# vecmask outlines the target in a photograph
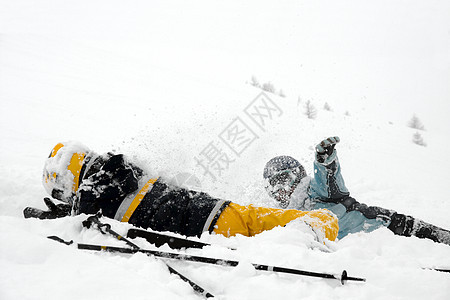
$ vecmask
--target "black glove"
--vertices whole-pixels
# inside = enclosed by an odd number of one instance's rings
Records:
[[[47,219],[52,219],[64,217],[70,215],[71,213],[72,206],[68,204],[57,204],[53,203],[51,199],[47,197],[43,199],[45,203],[49,209],[48,211],[44,211],[36,208],[29,207],[25,208],[23,212],[25,218],[29,218],[34,217],[32,218]]]
[[[336,144],[340,142],[340,138],[336,136],[334,137],[330,137],[321,141],[317,146],[316,144],[316,158],[319,163],[331,163],[334,159],[334,149],[336,145]]]

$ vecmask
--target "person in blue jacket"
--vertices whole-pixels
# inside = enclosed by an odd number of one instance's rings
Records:
[[[308,177],[304,167],[295,159],[289,156],[276,156],[265,165],[263,176],[265,181],[265,187],[270,196],[275,199],[281,208],[292,208],[304,210],[327,209],[333,212],[338,218],[339,227],[338,238],[342,239],[349,234],[360,232],[370,232],[381,227],[387,227],[395,234],[403,236],[413,236],[430,239],[434,241],[450,245],[450,231],[440,228],[408,215],[400,214],[392,210],[360,203],[352,197],[346,187],[341,173],[341,169],[335,147],[340,140],[338,136],[328,138],[322,141],[315,147],[316,153],[314,164],[314,174],[313,178]]]

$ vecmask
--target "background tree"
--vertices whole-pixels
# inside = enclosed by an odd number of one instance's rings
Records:
[[[305,104],[304,109],[305,107],[304,114],[310,119],[315,119],[317,115],[317,111],[315,107],[311,102],[311,100],[308,100]]]
[[[267,82],[263,84],[262,87],[263,90],[271,93],[275,93],[276,91],[275,87],[271,82]]]
[[[256,77],[256,76],[253,75],[251,79],[251,83],[249,83],[253,86],[260,88],[260,84]]]
[[[415,113],[409,122],[408,121],[408,126],[414,129],[423,130],[425,130],[425,128],[421,121],[420,120]]]
[[[416,132],[413,136],[413,140],[412,138],[413,143],[414,143],[421,146],[426,146],[426,144],[423,139],[422,135],[418,132]]]

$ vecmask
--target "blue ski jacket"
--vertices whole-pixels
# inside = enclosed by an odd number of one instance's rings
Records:
[[[336,149],[326,163],[319,163],[316,159],[314,162],[314,178],[307,177],[302,181],[294,192],[291,197],[291,204],[297,209],[309,210],[320,209],[327,209],[331,211],[338,217],[339,223],[339,229],[338,238],[342,238],[351,233],[364,232],[370,232],[384,226],[389,226],[391,218],[395,211],[385,209],[380,207],[370,206],[360,203],[351,197],[342,177],[340,165],[336,153]]]

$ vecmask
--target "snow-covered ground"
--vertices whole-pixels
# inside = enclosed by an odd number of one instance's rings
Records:
[[[189,3],[182,1],[20,1],[0,1],[0,299],[200,299],[185,282],[170,274],[162,261],[142,255],[123,256],[85,252],[47,240],[47,235],[56,235],[79,242],[118,245],[122,243],[81,227],[82,216],[45,221],[24,219],[21,212],[25,206],[45,207],[41,199],[46,195],[41,183],[41,173],[44,161],[52,147],[59,141],[78,140],[100,153],[112,150],[130,155],[158,174],[182,179],[193,173],[200,181],[201,189],[213,195],[244,204],[275,206],[263,189],[262,172],[265,163],[275,155],[286,154],[296,157],[311,174],[314,145],[324,137],[338,135],[342,139],[337,148],[346,185],[359,202],[394,209],[450,230],[449,163],[447,152],[450,146],[450,25],[448,1],[200,1]],[[450,247],[425,240],[395,236],[386,229],[351,235],[331,245],[331,254],[318,250],[307,236],[294,225],[263,233],[253,238],[203,235],[200,240],[216,244],[203,250],[187,250],[194,254],[242,261],[236,269],[183,262],[169,263],[222,299],[450,299],[450,275],[422,268],[450,268]],[[345,268],[351,276],[368,278],[366,283],[349,283],[343,286],[333,281],[255,271],[249,266],[252,262],[338,274]],[[249,85],[253,74],[261,83],[271,81],[286,94],[285,98],[268,93],[264,103],[259,89]],[[406,126],[415,112],[427,129],[419,132],[428,146],[415,145],[411,140],[416,131]],[[317,107],[317,119],[311,120],[303,114],[305,102],[309,100]],[[117,232],[125,234],[130,225],[109,221]],[[214,151],[221,159],[208,164],[208,151]],[[267,116],[262,118],[253,114],[255,107]],[[245,133],[230,138],[233,128]],[[333,111],[322,109],[326,101]],[[140,246],[152,248],[139,239]],[[236,252],[222,246],[237,247]]]

